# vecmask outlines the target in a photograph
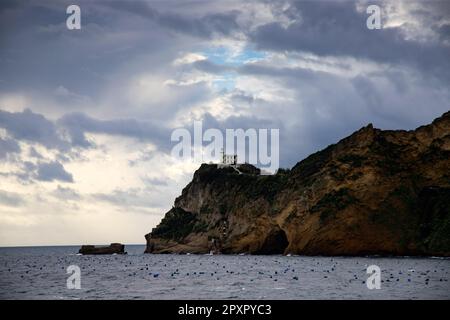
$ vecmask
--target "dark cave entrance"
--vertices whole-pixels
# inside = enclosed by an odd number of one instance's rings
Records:
[[[260,249],[255,252],[255,254],[283,254],[285,250],[289,244],[286,234],[282,229],[278,228],[278,229],[274,230],[268,235]]]

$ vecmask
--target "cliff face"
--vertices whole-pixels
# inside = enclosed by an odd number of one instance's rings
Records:
[[[161,253],[180,252],[205,253],[211,250],[229,253],[331,255],[356,255],[371,254],[404,255],[435,255],[450,256],[450,111],[430,124],[411,131],[383,131],[368,125],[344,139],[310,156],[297,164],[290,170],[282,170],[274,176],[261,176],[250,170],[240,175],[232,168],[218,169],[216,165],[203,164],[195,173],[192,182],[187,185],[159,225],[146,235],[148,252]]]

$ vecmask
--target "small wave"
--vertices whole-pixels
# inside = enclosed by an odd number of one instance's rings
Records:
[[[450,260],[450,257],[444,257],[434,256],[429,257],[432,259],[445,260]]]

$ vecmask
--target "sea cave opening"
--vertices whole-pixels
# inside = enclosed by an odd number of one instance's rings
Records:
[[[282,229],[279,228],[269,233],[261,247],[255,254],[284,254],[285,250],[289,244],[286,234]]]

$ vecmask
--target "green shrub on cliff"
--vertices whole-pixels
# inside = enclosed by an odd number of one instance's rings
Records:
[[[329,192],[324,196],[311,208],[311,212],[321,212],[320,218],[320,222],[323,224],[327,220],[335,217],[337,212],[343,210],[349,205],[357,201],[351,194],[349,189],[345,188],[338,189],[340,190]]]
[[[168,212],[157,227],[152,230],[152,236],[159,237],[166,239],[179,240],[185,237],[192,232],[197,220],[195,215],[182,209],[183,208],[174,207]]]

